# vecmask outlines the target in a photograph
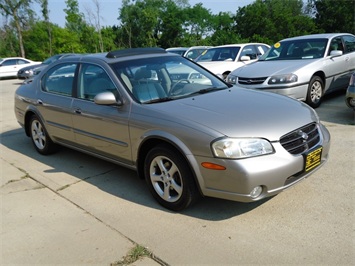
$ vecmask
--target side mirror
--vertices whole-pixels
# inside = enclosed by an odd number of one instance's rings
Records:
[[[335,57],[343,55],[343,51],[337,50],[332,50],[330,54],[331,57]]]
[[[250,61],[251,60],[250,56],[242,56],[240,60],[241,61]]]
[[[98,94],[94,97],[94,100],[95,104],[102,105],[115,105],[120,106],[123,104],[121,100],[117,100],[115,96],[112,92],[108,91],[107,92],[103,92]]]

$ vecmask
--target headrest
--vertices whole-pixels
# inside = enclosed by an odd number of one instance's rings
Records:
[[[145,68],[141,68],[137,70],[134,77],[136,80],[147,79],[151,78],[152,76],[151,70],[149,70]]]

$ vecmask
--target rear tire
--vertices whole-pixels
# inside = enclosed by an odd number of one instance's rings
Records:
[[[50,138],[41,120],[35,115],[33,115],[30,120],[30,136],[33,144],[35,148],[40,154],[47,155],[52,153],[55,152],[57,147]]]
[[[316,76],[313,76],[311,80],[308,87],[306,103],[310,106],[314,108],[315,108],[319,107],[321,103],[324,90],[324,85],[323,81],[320,77]]]
[[[194,177],[187,163],[181,154],[164,145],[160,145],[150,150],[146,157],[144,165],[144,175],[149,188],[154,198],[165,208],[175,211],[180,211],[188,207],[198,199],[200,195],[195,184]]]

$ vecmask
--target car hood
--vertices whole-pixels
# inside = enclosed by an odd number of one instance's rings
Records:
[[[232,74],[233,75],[241,77],[267,77],[272,75],[283,74],[288,74],[293,73],[300,69],[317,61],[317,59],[306,59],[301,60],[291,60],[293,61],[288,60],[268,61],[258,61],[251,64],[246,65],[233,71]]]
[[[232,137],[259,137],[266,138],[271,141],[277,141],[281,136],[307,124],[318,121],[314,110],[301,102],[288,97],[268,92],[264,92],[234,87],[233,88],[187,98],[157,104],[143,105],[146,108],[151,110],[143,110],[146,116],[148,113],[157,115],[160,120],[164,113],[164,118],[173,122],[202,131],[215,137],[222,135]]]

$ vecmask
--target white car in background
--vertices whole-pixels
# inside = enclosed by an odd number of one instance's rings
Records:
[[[195,61],[199,64],[207,69],[213,73],[222,77],[225,79],[229,73],[238,68],[250,63],[257,61],[259,57],[265,53],[270,47],[269,45],[261,43],[246,43],[244,44],[232,44],[219,46],[211,48],[207,50],[198,57]]]
[[[9,57],[7,58],[0,58],[0,78],[4,78],[17,77],[17,74],[19,70],[25,67],[32,65],[38,65],[42,63],[30,60],[25,58],[19,57]]]

